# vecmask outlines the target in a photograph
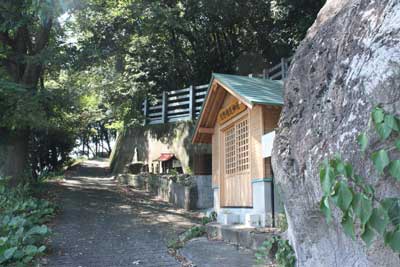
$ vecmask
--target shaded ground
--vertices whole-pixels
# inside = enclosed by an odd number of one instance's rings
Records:
[[[247,250],[239,249],[236,246],[227,244],[222,241],[210,241],[203,237],[202,238],[194,239],[190,241],[182,248],[180,252],[185,258],[189,259],[199,267],[250,267],[254,265],[255,261],[252,252]]]
[[[49,243],[53,253],[47,260],[46,266],[62,267],[121,266],[181,266],[172,256],[167,253],[166,244],[171,237],[191,226],[193,222],[186,213],[177,211],[167,204],[153,200],[150,195],[139,191],[122,191],[111,178],[106,176],[105,168],[107,163],[98,161],[90,161],[77,168],[62,184],[52,185],[52,189],[59,190],[59,205],[62,211],[57,218],[53,227],[54,235]]]
[[[150,267],[182,266],[174,257],[168,254],[167,243],[185,230],[199,222],[194,219],[197,214],[175,209],[171,205],[154,199],[151,194],[118,186],[112,177],[107,176],[107,162],[97,161],[88,161],[77,166],[66,174],[66,179],[60,183],[49,183],[51,192],[56,192],[58,202],[61,212],[57,217],[52,227],[54,234],[51,239],[49,246],[52,251],[49,257],[43,260],[42,265],[52,267],[121,267],[130,266]],[[179,253],[187,258],[186,264],[192,262],[192,266],[203,267],[245,267],[254,265],[252,252],[244,251],[220,241],[209,241],[205,237],[188,242]]]

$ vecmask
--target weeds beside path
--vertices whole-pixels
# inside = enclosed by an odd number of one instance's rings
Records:
[[[58,191],[58,202],[61,212],[55,221],[53,229],[54,234],[50,242],[52,253],[42,264],[46,266],[63,267],[80,266],[84,267],[119,266],[155,266],[159,267],[168,266],[181,266],[174,258],[168,254],[166,245],[169,239],[185,229],[191,227],[194,223],[187,213],[177,211],[167,204],[156,201],[148,194],[138,191],[122,190],[111,177],[107,176],[107,163],[99,161],[88,161],[76,167],[64,182],[51,184],[50,188]]]

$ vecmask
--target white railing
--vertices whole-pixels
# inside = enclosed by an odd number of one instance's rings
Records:
[[[206,95],[207,94],[208,84],[197,86],[191,86],[187,88],[171,91],[165,91],[157,97],[155,102],[151,106],[147,100],[143,104],[143,112],[146,118],[146,123],[151,124],[157,124],[180,121],[183,120],[193,120],[198,118],[203,103]]]
[[[164,91],[155,98],[157,99],[150,104],[148,100],[145,100],[142,106],[143,112],[146,119],[145,124],[158,124],[181,121],[184,120],[194,120],[198,118],[200,114],[201,108],[207,94],[208,84],[205,85],[193,86],[186,88],[173,91]],[[249,76],[275,80],[282,80],[286,78],[289,65],[292,58],[282,58],[280,63],[268,69],[265,69],[262,74],[250,74]]]

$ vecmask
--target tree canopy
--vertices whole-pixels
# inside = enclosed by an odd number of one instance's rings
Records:
[[[141,121],[141,104],[144,97],[165,90],[171,90],[194,84],[208,83],[211,72],[247,74],[253,72],[260,72],[283,57],[291,56],[325,1],[265,0],[242,1],[236,0],[170,1],[133,0],[127,1],[93,0],[84,1],[72,0],[4,0],[0,5],[0,175],[22,176],[22,168],[35,176],[46,170],[58,169],[68,158],[71,150],[78,145],[110,138],[116,131]]]

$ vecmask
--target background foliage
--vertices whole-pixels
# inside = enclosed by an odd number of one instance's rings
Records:
[[[45,171],[57,170],[67,160],[70,152],[75,147],[80,146],[77,152],[81,154],[96,154],[97,148],[104,147],[107,152],[111,150],[110,141],[120,129],[141,123],[141,104],[144,97],[150,97],[159,91],[179,88],[194,84],[206,84],[212,72],[247,74],[251,72],[260,72],[283,57],[291,55],[316,16],[324,1],[266,0],[251,0],[247,1],[231,0],[222,1],[212,0],[159,1],[141,0],[120,1],[100,0],[21,0],[15,1],[5,0],[0,3],[0,140],[0,155],[6,144],[20,147],[18,155],[9,155],[9,157],[29,162],[29,171],[34,177]],[[0,166],[5,165],[4,159],[0,159]],[[88,144],[96,144],[95,149]]]
[[[11,190],[6,187],[5,180],[0,180],[0,266],[29,266],[35,258],[43,254],[46,250],[45,241],[51,232],[45,224],[53,216],[55,209],[48,201],[37,199],[31,196],[30,188],[27,186],[20,186]]]

